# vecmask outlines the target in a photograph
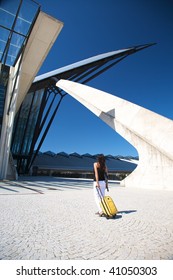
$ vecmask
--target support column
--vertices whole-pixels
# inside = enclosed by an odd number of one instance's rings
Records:
[[[2,179],[6,179],[9,160],[10,148],[11,140],[12,136],[15,111],[17,101],[18,89],[17,91],[18,86],[19,76],[17,76],[18,71],[18,64],[16,64],[16,67],[11,67],[10,70],[7,89],[5,103],[4,109],[2,126],[0,142],[0,178]],[[10,100],[12,95],[13,87],[14,91],[12,100]]]

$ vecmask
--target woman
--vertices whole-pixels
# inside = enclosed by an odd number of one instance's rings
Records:
[[[107,167],[105,163],[105,158],[103,154],[102,154],[98,156],[98,161],[94,163],[94,184],[93,182],[94,190],[94,195],[96,203],[98,208],[98,212],[95,214],[100,214],[98,215],[103,216],[104,215],[101,208],[100,203],[100,197],[99,193],[100,191],[103,197],[105,194],[105,189],[107,188],[108,191],[108,187],[105,180],[105,175],[108,176],[108,171]]]

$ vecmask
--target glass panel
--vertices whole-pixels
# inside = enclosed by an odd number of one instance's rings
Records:
[[[6,93],[7,84],[9,73],[9,67],[5,67],[4,69],[3,67],[3,72],[1,72],[0,81],[0,134],[1,136],[1,132],[3,117],[4,108]]]
[[[39,5],[31,0],[24,0],[20,7],[20,0],[1,0],[0,3],[0,61],[5,64],[10,66],[14,65],[16,58],[20,52],[21,49],[26,37],[28,36],[32,23],[36,15],[39,8]]]
[[[36,91],[35,93],[31,92],[27,94],[23,103],[22,106],[20,113],[20,118],[19,118],[15,133],[15,137],[14,142],[12,147],[12,151],[16,156],[17,154],[24,155],[28,155],[31,145],[39,112],[42,99],[44,91],[44,89],[42,90]],[[16,117],[15,122],[18,118]],[[33,101],[33,97],[34,95],[34,99]]]

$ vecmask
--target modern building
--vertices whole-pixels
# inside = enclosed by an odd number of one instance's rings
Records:
[[[14,120],[27,93],[30,88],[33,81],[42,64],[55,41],[63,26],[63,23],[56,19],[42,12],[39,5],[34,1],[16,1],[18,0],[10,1],[1,0],[0,5],[0,127],[1,131],[0,140],[0,178],[5,178],[9,175],[15,174],[14,170],[13,159],[11,152],[11,144]]]
[[[128,56],[151,45],[151,44],[133,47],[98,55],[70,65],[63,67],[40,76],[36,76],[42,64],[63,27],[63,23],[41,11],[40,5],[31,0],[18,1],[20,0],[9,1],[1,0],[0,5],[0,179],[17,178],[18,174],[24,174],[28,173],[32,167],[50,127],[62,101],[66,93],[56,87],[56,82],[60,79],[65,79],[86,84],[92,79],[109,69]]]
[[[41,175],[52,176],[80,178],[93,178],[93,164],[97,159],[98,154],[94,155],[88,154],[89,153],[83,154],[73,153],[69,154],[62,152],[56,154],[50,151],[42,153],[39,152],[36,157],[34,163],[30,171],[34,176]],[[121,180],[131,173],[136,167],[138,163],[138,159],[133,157],[127,157],[107,155],[105,156],[106,160],[106,164],[108,168],[109,172],[109,179],[116,179]]]

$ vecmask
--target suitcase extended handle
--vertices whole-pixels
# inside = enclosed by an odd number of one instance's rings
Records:
[[[104,197],[101,191],[100,187],[95,186],[97,187],[96,188],[100,198],[101,199]],[[100,191],[100,192],[99,193],[99,191]]]

